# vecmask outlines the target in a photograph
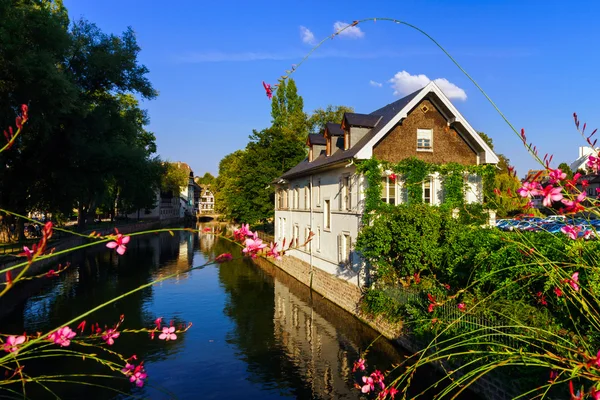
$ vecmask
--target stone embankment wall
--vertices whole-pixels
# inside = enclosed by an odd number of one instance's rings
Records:
[[[402,334],[402,323],[392,324],[381,318],[373,318],[361,312],[360,304],[362,295],[361,289],[355,285],[332,275],[317,268],[311,268],[309,264],[288,255],[279,261],[260,257],[254,260],[256,264],[264,268],[272,268],[273,264],[299,281],[332,302],[361,320],[390,340],[397,342],[404,348],[414,353],[422,349],[424,345],[416,343],[407,336]],[[515,387],[507,387],[508,382],[504,382],[500,379],[490,376],[484,376],[469,387],[484,398],[492,400],[507,400],[516,397]],[[311,271],[312,273],[312,286],[311,283]]]

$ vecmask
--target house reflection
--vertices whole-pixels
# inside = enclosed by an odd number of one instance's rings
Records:
[[[310,384],[313,393],[318,394],[320,398],[354,398],[357,390],[352,387],[352,374],[348,351],[340,347],[340,335],[336,328],[308,304],[293,294],[287,286],[275,279],[274,284],[275,305],[274,316],[274,333],[276,340],[280,342],[286,354]],[[356,354],[357,349],[353,349],[352,353]]]

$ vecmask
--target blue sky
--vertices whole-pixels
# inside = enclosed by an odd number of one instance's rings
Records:
[[[150,70],[149,77],[160,94],[157,99],[143,104],[151,116],[150,128],[157,136],[158,152],[164,159],[187,162],[198,176],[210,172],[216,175],[220,159],[228,153],[244,148],[253,129],[262,129],[270,125],[270,105],[261,86],[262,80],[272,83],[310,50],[310,35],[300,27],[308,29],[318,41],[331,34],[335,23],[371,17],[390,17],[404,20],[419,27],[441,42],[487,92],[516,127],[523,128],[541,151],[554,154],[555,165],[562,161],[571,162],[577,158],[579,146],[585,144],[574,128],[572,113],[576,112],[591,127],[600,126],[598,69],[600,34],[597,27],[600,3],[592,0],[570,4],[565,1],[343,1],[254,1],[213,1],[181,0],[168,4],[152,0],[64,0],[72,19],[83,17],[94,22],[106,32],[119,33],[132,25],[142,48],[140,59]],[[367,113],[393,101],[405,91],[429,79],[443,79],[453,102],[474,128],[492,136],[497,151],[509,157],[521,176],[536,165],[512,132],[481,94],[455,66],[424,36],[405,26],[379,21],[358,25],[359,31],[327,42],[294,75],[307,112],[329,104],[353,106],[357,112]]]

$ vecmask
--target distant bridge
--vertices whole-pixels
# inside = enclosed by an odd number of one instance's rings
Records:
[[[215,213],[213,210],[209,211],[204,212],[198,212],[196,215],[197,220],[200,222],[205,222],[218,219],[221,217],[221,214]]]

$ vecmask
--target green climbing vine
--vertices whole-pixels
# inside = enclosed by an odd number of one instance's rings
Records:
[[[423,200],[423,183],[430,174],[438,173],[444,185],[444,193],[443,206],[458,207],[465,204],[465,175],[477,175],[483,179],[483,196],[485,200],[492,198],[495,173],[496,169],[495,165],[464,165],[453,162],[445,164],[430,163],[411,157],[394,164],[389,162],[376,160],[374,158],[357,162],[357,172],[364,174],[368,184],[365,195],[365,210],[366,214],[379,209],[385,204],[381,201],[382,179],[385,170],[390,171],[397,175],[398,179],[402,180],[407,191],[409,204],[421,204]]]

